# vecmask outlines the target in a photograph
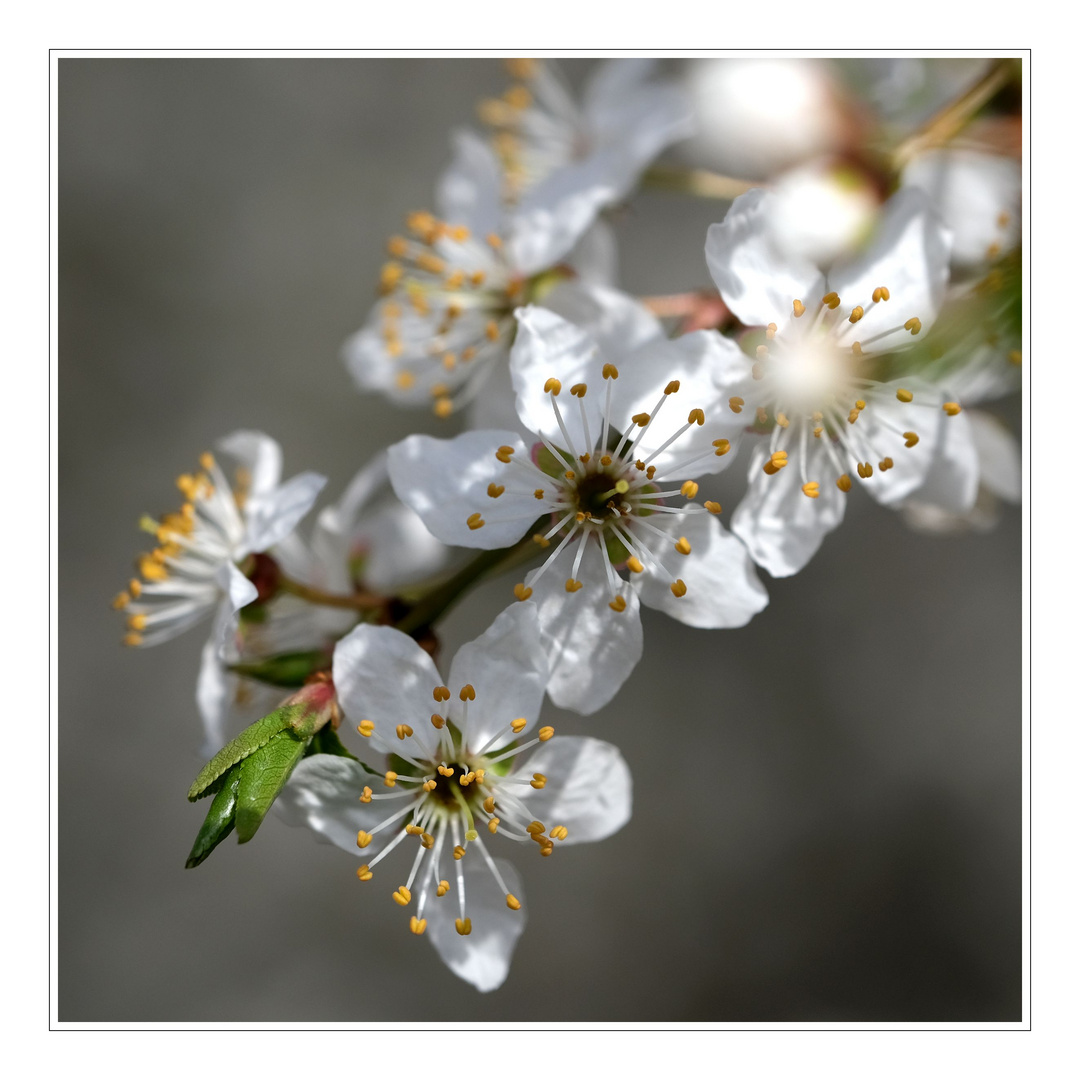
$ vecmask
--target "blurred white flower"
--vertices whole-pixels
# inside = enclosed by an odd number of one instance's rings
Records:
[[[326,479],[309,471],[281,484],[281,446],[264,434],[253,431],[238,431],[218,442],[219,449],[238,461],[234,488],[211,453],[202,454],[199,473],[178,477],[177,484],[185,499],[179,511],[164,515],[160,521],[144,516],[140,525],[156,538],[158,546],[138,560],[140,578],[134,578],[116,598],[113,606],[127,613],[126,645],[149,646],[169,640],[218,610],[214,638],[221,643],[236,622],[236,612],[257,598],[258,588],[239,567],[249,556],[262,553],[285,541],[314,503]]]
[[[651,316],[629,298],[609,292],[612,323],[624,327],[603,345],[586,331],[541,308],[522,309],[510,364],[521,424],[539,440],[530,450],[514,431],[479,431],[445,441],[417,434],[390,448],[390,476],[396,491],[441,541],[486,549],[504,548],[531,534],[542,549],[554,548],[515,588],[517,599],[536,601],[552,676],[548,691],[556,704],[588,714],[609,702],[642,655],[639,603],[658,608],[692,627],[741,627],[768,602],[743,546],[720,525],[718,503],[695,504],[699,476],[721,471],[740,422],[724,405],[710,375],[721,362],[720,336],[703,330],[668,342]]]
[[[870,377],[867,361],[877,354],[899,349],[932,324],[943,302],[948,278],[949,235],[932,215],[924,193],[909,189],[894,195],[884,208],[878,232],[862,255],[832,267],[827,280],[814,264],[777,250],[768,224],[777,197],[757,189],[734,201],[723,223],[710,227],[706,248],[708,265],[723,299],[745,325],[767,327],[754,360],[726,338],[715,376],[733,409],[745,412],[761,436],[751,458],[749,490],[736,510],[732,526],[757,562],[775,576],[793,575],[808,562],[827,533],[840,524],[854,472],[878,502],[894,506],[921,486],[934,466],[944,424],[961,412],[938,388],[915,378],[881,383]]]
[[[279,801],[289,821],[311,827],[348,852],[364,852],[356,874],[362,883],[381,876],[377,868],[398,846],[416,840],[410,869],[395,880],[392,899],[403,908],[416,904],[408,925],[415,935],[426,934],[452,972],[485,993],[500,986],[508,974],[512,954],[525,923],[524,894],[514,866],[491,855],[481,834],[503,837],[547,857],[557,845],[605,839],[631,818],[631,776],[616,747],[592,738],[555,737],[552,727],[536,729],[548,674],[535,606],[523,603],[503,612],[484,635],[457,651],[445,685],[430,657],[408,636],[392,628],[360,626],[338,644],[334,657],[334,681],[340,702],[374,752],[389,755],[393,769],[382,776],[351,758],[317,754],[299,763]]]
[[[951,148],[927,151],[913,159],[902,172],[901,184],[922,189],[930,198],[936,211],[953,235],[952,260],[959,267],[980,269],[1017,246],[1020,240],[1021,167],[1017,160],[976,150]]]
[[[684,81],[693,104],[697,127],[696,135],[680,147],[682,158],[734,177],[763,181],[783,169],[841,148],[847,135],[847,120],[827,62],[811,59],[765,59],[737,58],[692,61]]]

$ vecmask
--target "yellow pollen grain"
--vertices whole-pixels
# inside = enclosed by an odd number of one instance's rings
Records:
[[[426,850],[430,850],[434,845],[435,840],[434,836],[426,832],[422,832],[420,837],[421,841],[421,846]]]
[[[544,788],[547,782],[547,777],[543,774],[538,772],[533,774],[533,778],[530,782],[530,786],[537,790],[540,790]]]
[[[564,826],[554,826],[550,831],[551,838],[555,840],[564,840],[568,835],[568,829]]]
[[[543,823],[536,820],[533,820],[526,828],[526,833],[533,837],[544,834],[543,833],[547,830]]]
[[[426,792],[433,791],[437,786],[437,782],[433,779],[429,779],[422,784],[422,789]]]
[[[561,392],[562,386],[560,380],[554,377],[549,377],[544,384],[544,393],[550,393],[554,396],[558,396]]]
[[[857,471],[859,476],[864,479],[870,478],[873,474],[873,467],[871,463],[857,463]]]
[[[506,893],[506,902],[508,909],[516,911],[521,909],[521,902],[511,893]]]
[[[359,797],[359,801],[366,803],[370,803],[372,799],[372,789],[368,786],[364,786],[362,793]]]
[[[395,731],[400,741],[413,736],[413,730],[408,724],[399,724],[395,726]]]
[[[820,487],[818,482],[812,481],[803,485],[801,490],[807,497],[815,499],[819,497],[820,491]]]
[[[856,305],[852,310],[849,316],[849,322],[853,324],[856,323],[862,319],[864,315],[864,309],[860,306]]]
[[[495,455],[497,459],[503,463],[509,463],[511,457],[514,452],[514,447],[506,445],[503,445],[498,448]]]
[[[459,861],[465,856],[465,848],[460,845],[454,847],[452,854],[455,861]]]
[[[528,722],[526,718],[522,717],[516,719],[511,722],[510,727],[515,734],[520,734],[527,725]]]
[[[626,608],[626,602],[624,596],[619,595],[609,602],[609,608],[616,612],[623,612]]]
[[[375,724],[369,720],[363,720],[358,724],[357,729],[359,734],[365,737],[370,737],[374,730]]]
[[[904,322],[904,329],[910,332],[914,336],[920,332],[922,327],[921,321],[918,317],[913,317]]]
[[[568,593],[575,593],[583,587],[583,583],[579,580],[568,578],[565,584],[565,591]]]
[[[896,392],[896,396],[899,401],[905,403],[910,403],[913,399],[913,393],[907,389],[899,388]]]
[[[467,917],[463,919],[461,918],[455,918],[455,928],[458,934],[462,936],[467,936],[471,934],[472,926],[471,919]]]
[[[683,555],[689,555],[692,549],[690,544],[686,537],[680,537],[674,545],[676,551]]]
[[[795,318],[801,317],[805,311],[805,305],[800,300],[796,299],[793,302],[793,313]]]
[[[471,683],[465,683],[459,692],[459,697],[461,701],[473,701],[476,697],[475,689]]]
[[[704,504],[705,509],[712,514],[717,515],[721,513],[722,509],[722,505],[714,501],[706,501]]]
[[[489,832],[493,835],[496,833],[501,819],[493,815],[488,822],[487,827]]]
[[[788,456],[786,451],[776,451],[771,454],[770,460],[773,465],[778,468],[782,468],[788,464]]]
[[[384,774],[384,786],[390,788],[395,787],[399,775],[391,769]]]
[[[872,297],[873,302],[877,303],[881,301],[888,301],[890,298],[890,293],[887,287],[878,287],[873,290]]]
[[[745,403],[744,399],[737,396],[730,397],[728,403],[731,410],[735,413],[740,413]]]
[[[450,689],[444,685],[440,685],[433,689],[433,699],[438,702],[444,701],[448,701],[450,697]]]
[[[439,765],[437,768],[437,772],[444,777],[448,777],[452,776],[454,771],[452,767],[444,765]]]
[[[555,729],[551,726],[547,726],[540,728],[537,734],[539,741],[546,742],[555,735]]]
[[[604,454],[600,459],[600,464],[603,466],[610,466],[612,462],[612,459],[610,455]]]
[[[410,929],[412,933],[419,936],[423,934],[427,925],[427,919],[418,919],[415,915],[410,918]]]
[[[905,445],[907,448],[911,448],[918,444],[919,440],[918,434],[913,431],[907,431],[902,434],[905,440]]]
[[[635,556],[631,556],[627,561],[627,568],[633,573],[643,573],[644,567],[640,560]]]
[[[450,888],[448,880],[442,879],[438,884],[436,892],[438,897],[440,898],[446,895]]]
[[[684,597],[688,589],[685,583],[681,578],[678,579],[670,585],[670,589],[673,595],[677,598]]]
[[[518,601],[524,601],[529,599],[533,594],[533,590],[522,583],[519,583],[514,586],[513,592],[515,597]]]
[[[480,529],[485,524],[484,520],[479,512],[475,512],[466,519],[466,523],[469,529],[473,531]]]
[[[438,713],[433,713],[430,718],[432,725],[437,729],[441,729],[445,726],[446,718]]]
[[[848,417],[848,422],[853,425],[857,420],[860,414],[859,410],[853,407],[849,412]]]
[[[576,383],[570,389],[571,395],[583,399],[587,391],[587,384],[583,383]]]
[[[956,402],[945,402],[942,407],[945,413],[950,416],[957,416],[962,410],[960,404]]]
[[[691,480],[686,480],[680,488],[680,492],[685,498],[692,499],[697,495],[700,486],[695,482]]]
[[[850,476],[846,473],[844,473],[836,480],[836,486],[843,492],[850,492],[852,485],[852,481]]]
[[[656,471],[656,465],[650,465],[646,470],[646,475],[647,479],[651,480],[654,478]]]
[[[357,838],[356,842],[358,847],[362,849],[370,845],[373,836],[361,829],[357,834]]]
[[[879,461],[879,468],[882,472],[886,472],[894,466],[893,458],[887,456]]]
[[[681,384],[679,380],[670,380],[664,390],[665,396],[678,392],[680,388]]]
[[[775,338],[778,328],[776,323],[769,323],[766,332],[766,338],[771,341]]]
[[[835,310],[840,304],[840,296],[834,291],[825,295],[822,299],[821,303],[826,306],[831,310]]]
[[[372,879],[373,875],[367,864],[363,864],[358,867],[356,872],[357,878],[361,881],[368,881]]]
[[[696,408],[689,413],[687,423],[695,423],[699,426],[703,426],[705,423],[705,415],[702,409]]]
[[[645,412],[641,412],[632,416],[631,419],[634,424],[643,427],[650,422],[650,413]]]
[[[730,441],[726,439],[719,439],[714,441],[712,445],[715,449],[715,456],[725,456],[730,450]]]
[[[422,834],[423,830],[419,827],[413,824],[405,825],[405,831],[407,835],[414,836],[412,835],[418,836]]]
[[[407,906],[411,900],[411,892],[406,886],[402,885],[392,895],[393,899],[401,906]]]
[[[617,379],[619,376],[619,372],[616,366],[610,363],[605,363],[602,368],[602,378],[606,380],[611,379]]]
[[[506,487],[493,483],[488,484],[487,493],[490,498],[499,498],[504,492]]]

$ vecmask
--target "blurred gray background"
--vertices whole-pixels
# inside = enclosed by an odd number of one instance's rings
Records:
[[[472,122],[476,100],[506,86],[496,60],[61,59],[59,63],[60,499],[59,1018],[64,1021],[1015,1021],[1021,1014],[1021,535],[1016,509],[991,534],[937,539],[911,533],[900,517],[853,495],[846,522],[798,577],[770,583],[771,605],[743,631],[701,632],[645,611],[646,657],[612,705],[586,721],[546,707],[545,718],[565,733],[591,733],[619,744],[636,780],[634,820],[608,842],[560,849],[555,859],[519,858],[530,916],[505,987],[485,997],[452,976],[383,895],[360,891],[351,858],[271,816],[251,845],[225,844],[198,870],[182,868],[205,808],[185,802],[201,735],[192,697],[202,632],[149,651],[124,650],[110,599],[130,575],[140,513],[173,508],[173,478],[226,431],[255,426],[282,441],[288,475],[309,467],[329,475],[331,500],[373,451],[416,430],[449,433],[435,420],[355,393],[337,351],[368,310],[387,238],[407,211],[428,206],[453,126]],[[664,194],[642,194],[617,216],[623,287],[642,294],[708,285],[703,236],[725,205]],[[444,623],[444,656],[483,630],[506,602],[505,580],[475,593]],[[590,61],[566,62],[578,82]],[[736,495],[743,468],[724,478]]]

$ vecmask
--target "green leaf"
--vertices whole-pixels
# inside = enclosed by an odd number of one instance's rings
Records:
[[[308,740],[297,736],[290,728],[277,733],[254,753],[244,759],[239,767],[239,781],[236,798],[235,824],[239,843],[246,843],[254,836],[273,803],[282,790],[295,766],[303,756]]]
[[[193,868],[201,864],[211,853],[232,831],[235,825],[235,815],[237,803],[237,793],[240,777],[240,766],[235,766],[223,776],[217,793],[212,802],[185,864],[185,868]]]
[[[332,658],[324,649],[280,654],[255,663],[230,665],[230,670],[237,674],[276,686],[289,687],[298,687],[303,685],[311,675],[328,667]]]
[[[188,800],[193,801],[218,791],[216,783],[226,771],[268,743],[275,734],[290,726],[305,711],[302,705],[289,705],[278,709],[254,723],[219,751],[200,772],[188,792]]]

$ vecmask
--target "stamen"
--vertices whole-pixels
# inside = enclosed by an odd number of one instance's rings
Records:
[[[958,402],[945,402],[942,407],[945,413],[950,416],[957,416],[962,410]]]
[[[899,388],[896,392],[897,399],[903,403],[910,403],[913,399],[913,393],[907,389]]]

